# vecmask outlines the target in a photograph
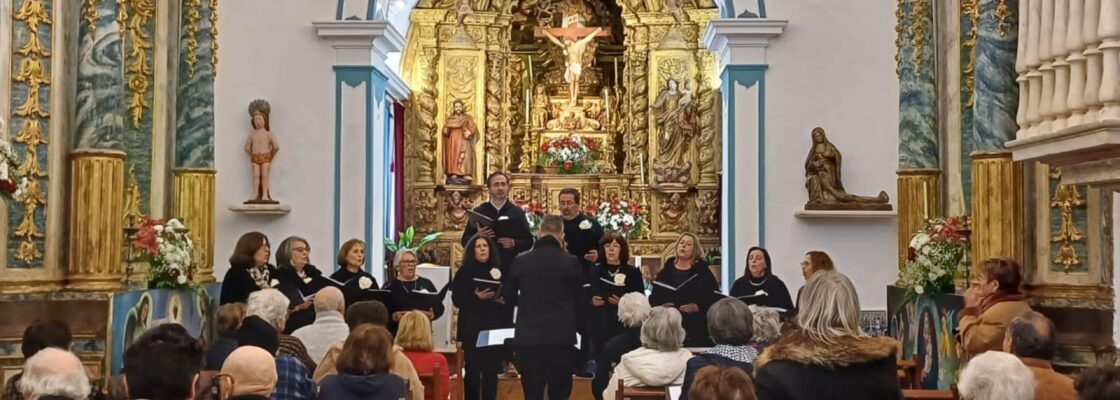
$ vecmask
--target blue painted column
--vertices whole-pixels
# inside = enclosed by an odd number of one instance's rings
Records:
[[[711,21],[704,34],[704,41],[720,60],[722,85],[721,90],[723,111],[722,132],[723,152],[722,156],[721,245],[723,252],[721,281],[726,292],[734,280],[744,274],[735,267],[746,260],[746,251],[751,245],[765,245],[765,73],[768,67],[765,56],[768,43],[783,32],[787,21],[752,18],[738,19],[721,19]]]
[[[383,243],[384,229],[390,222],[391,188],[389,165],[391,158],[391,103],[393,98],[402,99],[408,96],[399,77],[384,64],[387,53],[400,51],[404,43],[404,37],[386,21],[370,21],[352,20],[317,22],[313,23],[319,36],[330,41],[335,50],[335,121],[333,143],[335,153],[333,207],[333,249],[339,248],[341,243],[354,237],[366,241],[367,258],[366,269],[384,282],[385,278],[381,263],[386,257]]]

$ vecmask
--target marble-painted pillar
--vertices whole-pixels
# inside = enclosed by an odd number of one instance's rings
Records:
[[[979,0],[978,40],[976,45],[975,94],[973,129],[971,133],[975,151],[972,155],[972,210],[973,216],[972,257],[975,265],[988,257],[1005,257],[1023,261],[1023,169],[1021,164],[1013,161],[1010,152],[1004,149],[1004,143],[1014,139],[1018,126],[1016,121],[1019,96],[1016,66],[1019,6],[1016,0]]]
[[[181,219],[189,229],[197,249],[195,280],[200,283],[213,282],[215,195],[214,142],[214,87],[217,63],[217,32],[218,2],[214,0],[183,0],[180,7],[177,74],[174,161],[174,193],[172,216]]]
[[[385,258],[385,249],[381,245],[389,220],[391,201],[389,162],[391,158],[391,102],[388,96],[391,87],[404,91],[400,78],[383,63],[388,53],[400,51],[404,44],[404,37],[386,21],[325,21],[313,23],[320,38],[330,41],[335,51],[335,121],[333,145],[335,151],[333,209],[333,248],[338,249],[343,241],[353,238],[363,239],[367,244],[367,271],[385,282],[381,262]],[[396,98],[406,98],[408,94],[399,94]]]
[[[702,40],[715,53],[721,67],[722,122],[723,164],[721,211],[721,245],[723,249],[721,281],[726,292],[732,283],[746,271],[736,271],[736,266],[745,261],[749,244],[765,245],[765,97],[766,49],[770,41],[782,34],[787,20],[752,19],[719,19],[710,21]]]
[[[910,238],[929,218],[941,216],[939,147],[937,119],[938,109],[936,80],[937,74],[935,28],[935,10],[931,1],[925,0],[899,2],[896,43],[898,54],[896,59],[899,82],[899,161],[897,193],[899,211],[898,232],[899,259],[900,267],[904,259]]]

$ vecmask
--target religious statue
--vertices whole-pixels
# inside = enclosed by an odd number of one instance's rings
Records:
[[[535,85],[534,92],[532,99],[531,113],[530,115],[532,128],[544,128],[550,117],[550,104],[545,85]]]
[[[470,200],[463,196],[462,192],[458,191],[451,191],[446,200],[446,212],[453,229],[462,229],[467,219],[468,211],[472,205]]]
[[[847,193],[842,185],[841,174],[842,156],[836,147],[826,138],[825,131],[819,127],[812,130],[812,137],[813,145],[805,161],[806,179],[806,186],[808,190],[809,200],[805,207],[808,210],[890,210],[889,198],[886,192],[882,190],[877,197],[851,195]]]
[[[142,200],[135,172],[135,165],[131,164],[129,168],[128,177],[128,185],[125,190],[124,213],[124,223],[126,228],[138,228],[143,222],[143,215],[141,209],[141,204]]]
[[[452,114],[448,116],[443,130],[444,142],[444,165],[447,184],[470,184],[473,179],[473,171],[475,160],[475,144],[479,131],[472,117],[465,113],[463,100],[454,99]]]
[[[653,166],[656,183],[673,183],[684,184],[689,182],[692,163],[689,156],[692,141],[697,134],[697,114],[692,99],[691,89],[687,83],[684,91],[678,89],[678,83],[675,79],[669,78],[665,87],[651,106],[659,132],[657,136],[658,150]]]
[[[248,109],[253,130],[247,139],[245,146],[245,151],[250,157],[253,179],[253,195],[245,204],[258,203],[273,204],[278,203],[270,197],[270,170],[272,161],[279,149],[276,139],[270,131],[270,105],[266,100],[259,99],[251,102]]]
[[[477,20],[477,16],[474,11],[470,3],[470,0],[455,0],[452,8],[456,13],[456,27],[460,27],[464,26],[464,21],[467,16],[469,16]]]
[[[573,36],[566,36],[561,40],[547,30],[543,32],[552,42],[563,49],[563,53],[567,57],[566,68],[564,74],[564,79],[569,85],[569,106],[578,106],[577,100],[579,91],[579,81],[582,74],[583,66],[583,57],[589,43],[602,31],[602,27],[598,27],[581,38]]]

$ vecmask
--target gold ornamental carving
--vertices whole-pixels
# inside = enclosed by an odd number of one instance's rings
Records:
[[[971,238],[973,267],[981,260],[993,257],[1003,257],[1021,260],[1023,255],[1024,222],[1023,195],[1021,190],[1023,181],[1023,165],[1013,161],[1010,152],[996,152],[994,153],[973,153],[972,158],[972,215],[973,234]],[[972,277],[979,276],[973,271]]]
[[[905,9],[907,0],[897,0],[895,13],[896,19],[896,23],[895,27],[896,37],[895,43],[896,47],[895,62],[896,60],[896,75],[900,75],[905,39],[905,25],[906,11]],[[971,0],[963,0],[967,2]]]
[[[720,145],[720,139],[718,133],[720,123],[718,94],[712,86],[717,64],[713,53],[701,51],[699,66],[697,73],[698,90],[696,100],[698,105],[700,133],[698,143],[703,144],[698,147],[698,160],[700,176],[700,184],[719,184],[718,170],[721,162]]]
[[[91,38],[96,38],[96,23],[99,17],[98,8],[99,0],[84,0],[84,8],[83,19],[85,20],[87,29]]]
[[[1051,243],[1060,243],[1059,249],[1053,258],[1053,263],[1062,265],[1065,272],[1069,272],[1072,267],[1082,263],[1077,254],[1074,244],[1084,241],[1085,237],[1080,231],[1075,222],[1073,214],[1074,209],[1085,207],[1086,202],[1081,196],[1076,186],[1058,183],[1050,202],[1050,208],[1055,209],[1060,212],[1062,222],[1057,231],[1053,233],[1050,239]],[[1049,178],[1060,182],[1062,174],[1060,168],[1053,168],[1049,174]]]
[[[151,33],[146,30],[155,13],[155,6],[151,0],[121,0],[119,20],[126,23],[124,33],[127,38],[128,49],[124,55],[126,62],[125,69],[128,89],[130,93],[128,105],[133,128],[140,128],[145,111],[151,108],[151,100],[147,98],[153,73],[148,54],[153,48]]]
[[[13,110],[14,116],[24,118],[21,126],[13,138],[14,142],[23,146],[16,146],[17,159],[23,159],[17,168],[28,180],[24,193],[17,201],[23,208],[23,216],[11,237],[21,240],[14,258],[27,264],[40,262],[43,256],[36,242],[44,237],[43,229],[34,217],[37,212],[47,204],[47,195],[43,188],[47,182],[49,172],[42,170],[39,153],[48,142],[44,126],[51,122],[49,104],[41,104],[41,93],[52,84],[44,66],[51,63],[51,52],[40,37],[40,27],[53,24],[51,12],[42,0],[24,0],[12,16],[13,22],[25,23],[27,41],[14,52],[22,57],[18,69],[13,69],[12,84],[26,84],[26,96],[20,101],[12,97],[13,102],[20,105]],[[50,45],[52,35],[48,33],[44,42]],[[13,66],[20,57],[12,56]]]
[[[412,218],[414,226],[421,230],[435,230],[438,219],[437,210],[437,206],[439,199],[434,195],[430,189],[417,188],[412,191],[409,198]]]
[[[215,170],[209,169],[181,168],[174,171],[175,188],[172,215],[178,218],[190,229],[189,233],[195,245],[195,253],[196,272],[194,278],[197,283],[208,283],[216,281],[213,272],[214,258],[215,228],[215,203],[216,195]]]
[[[482,175],[487,176],[491,170],[507,170],[509,166],[508,141],[505,134],[508,125],[500,123],[504,114],[503,99],[508,99],[504,92],[506,86],[508,74],[506,58],[502,52],[488,52],[487,57],[487,79],[485,85],[485,110],[486,120],[494,122],[486,124],[487,136],[485,151],[492,157],[483,157],[491,162],[483,166]]]
[[[471,194],[461,191],[449,191],[444,194],[445,198],[445,212],[447,224],[444,228],[446,230],[463,230],[467,221],[468,210],[472,210],[475,205]]]
[[[929,28],[927,21],[930,11],[929,0],[913,0],[917,2],[913,6],[913,18],[910,26],[911,40],[911,44],[913,48],[914,62],[914,70],[916,75],[920,75],[925,55],[926,34]]]
[[[210,36],[211,34],[210,46],[211,56],[210,60],[211,68],[211,74],[212,78],[216,78],[218,61],[218,51],[219,47],[218,42],[218,0],[209,0],[210,13],[208,18],[210,22]]]
[[[75,290],[108,291],[119,289],[123,275],[121,258],[123,223],[120,217],[123,209],[124,189],[124,152],[112,150],[77,150],[71,153],[71,178],[70,259],[68,271],[69,283],[67,288]]]
[[[1006,2],[1008,0],[999,0],[999,2],[994,13],[994,17],[998,20],[998,32],[1000,37],[1004,37],[1006,34],[1010,26],[1008,19],[1012,17],[1012,13]]]
[[[691,231],[688,228],[688,219],[689,209],[685,194],[679,193],[663,194],[660,200],[660,225],[659,230],[663,232],[680,232]]]
[[[714,235],[719,233],[721,220],[720,219],[721,203],[718,191],[701,191],[695,201],[696,207],[696,233],[702,235]]]
[[[187,65],[187,76],[193,78],[197,61],[197,51],[199,44],[197,36],[198,28],[198,23],[201,17],[202,0],[185,0],[183,6],[185,9],[184,28],[187,35],[185,61]]]
[[[437,102],[439,97],[438,86],[438,72],[436,67],[439,61],[438,52],[434,49],[426,49],[424,53],[424,59],[428,60],[419,76],[421,80],[421,88],[413,92],[414,106],[410,108],[415,110],[409,114],[414,116],[412,122],[416,127],[409,142],[414,147],[413,151],[406,151],[406,157],[414,159],[409,164],[415,167],[414,179],[421,183],[430,183],[435,182],[435,170],[433,166],[436,161],[437,125],[436,120],[437,112]]]
[[[647,70],[648,56],[644,51],[628,55],[627,81],[629,82],[628,110],[630,117],[629,131],[625,136],[627,142],[626,165],[624,172],[647,177],[646,168],[652,163],[647,149],[649,125],[647,121],[649,111],[648,86],[648,74]],[[647,183],[640,180],[639,184]]]
[[[976,58],[976,46],[978,38],[978,30],[980,14],[979,0],[962,0],[961,5],[961,13],[968,16],[970,21],[970,27],[966,37],[961,46],[961,53],[966,54],[967,60],[961,72],[961,80],[967,89],[969,96],[965,103],[965,107],[973,107],[976,97],[974,76],[975,72]]]
[[[135,164],[130,164],[127,175],[128,183],[125,190],[122,220],[126,228],[138,228],[143,222],[144,215],[141,209],[142,198],[139,186],[135,172]]]

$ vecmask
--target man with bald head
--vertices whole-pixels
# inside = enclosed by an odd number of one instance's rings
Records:
[[[300,340],[307,349],[308,355],[314,360],[322,360],[333,344],[341,340],[345,340],[349,334],[349,328],[344,319],[345,305],[345,299],[343,294],[337,287],[329,286],[318,291],[313,300],[316,316],[313,324],[297,329],[292,335]]]
[[[40,351],[27,360],[23,370],[23,375],[18,385],[24,399],[31,400],[37,400],[42,398],[79,400],[87,398],[91,391],[90,382],[86,371],[77,356],[70,352],[56,348],[47,348]]]
[[[1050,360],[1054,355],[1056,346],[1055,342],[1054,325],[1048,318],[1035,311],[1029,311],[1011,320],[1004,342],[1004,351],[1016,355],[1032,371],[1036,384],[1034,393],[1037,400],[1075,400],[1079,398],[1071,378],[1053,370]]]
[[[225,375],[229,375],[231,379],[223,380],[222,385],[223,393],[228,393],[230,399],[247,400],[262,400],[269,399],[278,381],[276,365],[273,361],[273,355],[261,348],[254,346],[242,346],[233,351],[222,366],[221,373]],[[232,383],[232,387],[228,386]]]

